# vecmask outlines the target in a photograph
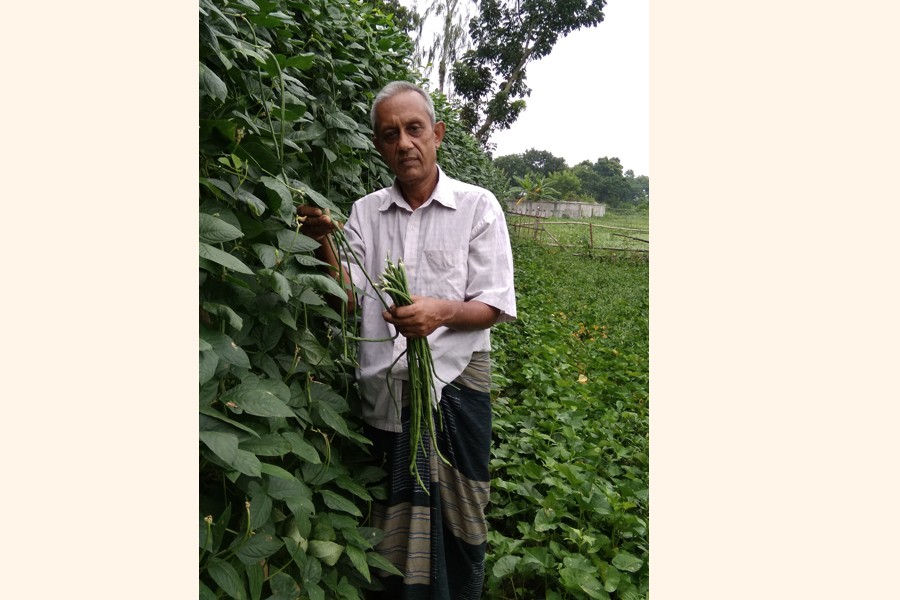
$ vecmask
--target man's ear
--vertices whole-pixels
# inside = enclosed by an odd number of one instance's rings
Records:
[[[434,128],[436,146],[439,147],[442,140],[446,132],[446,126],[444,122],[440,121],[435,123]]]

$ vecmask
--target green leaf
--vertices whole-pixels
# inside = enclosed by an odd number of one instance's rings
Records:
[[[237,447],[238,440],[236,435],[230,433],[207,431],[200,431],[199,436],[201,441],[217,456],[230,466],[239,472],[251,476],[259,476],[261,472],[260,463],[256,456]]]
[[[272,516],[272,512],[273,504],[271,499],[263,489],[258,485],[254,484],[255,490],[251,495],[250,502],[249,516],[250,520],[250,527],[252,530],[259,529],[269,521]]]
[[[324,274],[299,274],[292,277],[292,279],[302,286],[308,287],[318,291],[326,292],[342,300],[346,301],[347,295],[334,279]]]
[[[322,402],[326,403],[337,411],[342,413],[350,409],[344,397],[336,392],[333,387],[323,383],[314,381],[310,383],[308,390],[311,398],[314,402]]]
[[[296,480],[293,474],[281,467],[268,463],[261,463],[261,472],[270,476],[292,481]]]
[[[248,578],[250,595],[251,600],[260,600],[262,591],[263,583],[265,578],[262,566],[257,562],[245,566]]]
[[[535,530],[541,532],[548,531],[558,528],[559,520],[555,510],[549,507],[543,507],[536,510],[534,522]]]
[[[257,477],[261,476],[261,464],[258,458],[253,454],[239,448],[233,460],[230,464],[239,472],[252,477]]]
[[[520,556],[506,555],[497,560],[493,567],[492,572],[493,576],[499,579],[503,579],[512,575],[515,573],[515,568],[522,559]]]
[[[616,591],[622,576],[620,571],[611,565],[607,565],[605,562],[600,565],[600,573],[604,586],[605,591],[610,592]]]
[[[274,595],[269,597],[272,600],[284,600],[301,598],[302,588],[291,576],[283,572],[275,573],[271,578],[270,583]]]
[[[560,568],[559,571],[562,582],[568,590],[581,590],[591,598],[599,600],[609,600],[609,596],[598,579],[588,570],[589,562],[586,560],[587,566],[580,561],[577,563],[569,559],[572,557],[565,557],[564,562],[567,566]],[[578,559],[585,559],[581,556],[577,556]]]
[[[298,433],[294,432],[283,432],[282,437],[289,442],[292,452],[305,461],[314,464],[320,464],[321,460],[319,455],[315,448]]]
[[[339,558],[343,551],[344,547],[334,542],[321,540],[310,540],[308,548],[308,554],[315,557],[328,566],[334,566]]]
[[[200,329],[200,337],[212,345],[214,350],[221,361],[231,364],[237,367],[249,369],[251,365],[246,352],[235,343],[232,338],[225,334],[217,331],[213,331],[202,327]]]
[[[280,322],[294,330],[298,329],[297,328],[296,321],[285,306],[279,306],[274,310],[269,313],[277,318]]]
[[[310,141],[324,138],[326,136],[327,132],[326,128],[320,123],[316,121],[313,121],[299,131],[293,133],[291,137],[297,141]],[[296,181],[291,183],[296,187]]]
[[[242,188],[235,189],[235,198],[246,204],[253,215],[259,217],[266,211],[267,207],[263,201],[250,192]]]
[[[217,456],[230,465],[237,454],[239,440],[235,434],[219,432],[205,431],[199,432],[199,439]]]
[[[300,189],[305,195],[309,199],[317,206],[322,209],[329,209],[334,217],[342,221],[346,220],[341,210],[330,200],[315,190],[303,181],[296,180],[292,180],[292,187]]]
[[[302,53],[293,56],[283,61],[284,67],[289,67],[304,70],[310,68],[316,60],[316,53]]]
[[[263,417],[295,417],[293,410],[268,389],[252,384],[242,384],[224,393],[221,399],[224,403],[232,402],[244,411],[250,414]]]
[[[213,418],[237,428],[256,437],[261,437],[258,433],[251,428],[237,421],[230,418],[226,415],[209,406],[204,406],[199,409],[199,413]]]
[[[220,588],[232,598],[236,600],[244,600],[248,597],[242,580],[236,569],[229,563],[217,558],[212,558],[209,563],[208,572],[210,576]]]
[[[328,112],[325,116],[326,126],[350,131],[354,132],[358,130],[359,126],[357,122],[351,117],[343,113],[336,111],[332,112]]]
[[[210,244],[226,242],[243,237],[241,230],[219,218],[205,213],[200,213],[199,218],[199,235],[201,240]]]
[[[367,552],[367,561],[370,566],[385,572],[391,575],[403,576],[403,573],[398,569],[383,556],[377,552]]]
[[[251,0],[236,0],[236,3],[242,6],[248,10],[253,13],[260,13],[260,7],[256,3]]]
[[[310,600],[325,600],[325,593],[322,587],[317,584],[310,584],[306,590],[309,596]]]
[[[345,550],[348,557],[355,568],[364,578],[367,582],[371,582],[371,576],[366,557],[366,552],[354,546],[348,545]]]
[[[227,321],[230,326],[236,330],[241,330],[243,326],[243,321],[239,315],[231,308],[223,304],[209,302],[205,302],[200,306],[205,310],[211,314]]]
[[[611,561],[613,566],[620,570],[635,573],[643,566],[643,561],[639,558],[625,551],[619,551]]]
[[[201,96],[204,94],[223,102],[227,99],[227,85],[207,66],[202,61],[199,65],[200,87]]]
[[[295,230],[289,229],[281,229],[276,235],[278,247],[284,251],[290,253],[312,252],[320,247],[320,243]]]
[[[219,363],[219,359],[216,353],[210,350],[211,351],[201,351],[199,357],[199,385],[203,385],[209,381],[214,376]]]
[[[253,248],[261,263],[268,269],[273,269],[278,266],[285,256],[280,250],[273,246],[265,244],[253,244]]]
[[[257,436],[257,439],[252,439],[241,442],[240,447],[259,456],[283,456],[291,451],[291,444],[278,433],[270,433],[262,436]]]
[[[288,302],[292,294],[291,286],[288,280],[280,273],[276,271],[269,271],[269,281],[273,291],[274,291],[286,302]]]
[[[316,408],[320,416],[325,423],[327,425],[337,432],[348,438],[350,434],[345,420],[329,406],[323,403],[317,403]]]
[[[234,197],[234,191],[229,183],[221,179],[200,177],[199,179],[200,183],[215,193],[215,190],[222,192],[229,198]]]
[[[199,242],[199,256],[237,272],[253,275],[255,273],[245,264],[237,258],[230,254],[203,242]]]
[[[217,596],[211,589],[202,582],[200,582],[199,596],[199,600],[217,600]]]
[[[320,490],[319,492],[328,508],[345,512],[358,517],[362,516],[361,512],[353,502],[345,498],[330,490]]]
[[[305,329],[301,334],[301,338],[297,344],[302,351],[302,355],[308,364],[315,366],[326,365],[331,363],[330,355],[327,349],[318,343],[318,341],[314,335],[309,329]]]
[[[263,176],[259,179],[266,187],[276,193],[279,198],[284,202],[291,204],[293,204],[291,192],[285,183],[278,179],[268,176]]]
[[[329,264],[312,256],[305,254],[295,254],[294,259],[301,265],[307,267],[329,267]]]
[[[272,535],[267,533],[260,533],[252,536],[235,549],[235,555],[243,564],[252,564],[270,556],[282,548],[284,542]]]
[[[367,502],[372,500],[372,497],[364,487],[346,475],[342,475],[335,480],[336,484],[343,489],[353,494],[359,498]]]
[[[272,474],[268,481],[268,493],[272,498],[282,500],[291,500],[308,501],[311,508],[312,506],[312,492],[306,484],[294,477],[289,478]]]

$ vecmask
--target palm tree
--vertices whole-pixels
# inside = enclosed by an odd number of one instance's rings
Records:
[[[522,201],[554,200],[558,200],[558,191],[546,183],[546,178],[533,172],[527,172],[524,177],[513,177],[517,185],[513,186],[510,191],[517,195],[516,203],[517,207]]]

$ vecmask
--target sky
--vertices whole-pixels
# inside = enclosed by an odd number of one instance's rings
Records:
[[[527,83],[533,92],[526,100],[527,108],[509,130],[494,134],[490,141],[496,144],[495,156],[521,153],[531,148],[548,151],[566,159],[568,165],[573,166],[584,160],[595,161],[601,157],[618,157],[625,170],[632,169],[636,175],[650,175],[649,156],[649,0],[610,0],[604,9],[605,19],[598,26],[577,31],[559,40],[550,55],[532,63],[527,68]]]
[[[625,170],[633,170],[635,175],[650,175],[649,156],[649,0],[609,0],[604,9],[604,21],[597,26],[576,31],[559,40],[549,55],[528,65],[526,72],[531,95],[526,98],[527,107],[509,129],[493,135],[490,142],[495,145],[494,157],[522,153],[529,149],[545,150],[566,160],[569,167],[588,159],[591,163],[601,157],[618,157]]]

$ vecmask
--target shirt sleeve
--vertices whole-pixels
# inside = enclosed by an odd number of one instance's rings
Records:
[[[501,314],[497,322],[513,321],[516,317],[516,304],[514,286],[513,261],[508,229],[502,209],[496,199],[489,192],[483,200],[484,204],[480,220],[473,227],[468,256],[468,278],[466,290],[466,301],[477,300],[500,310]]]

